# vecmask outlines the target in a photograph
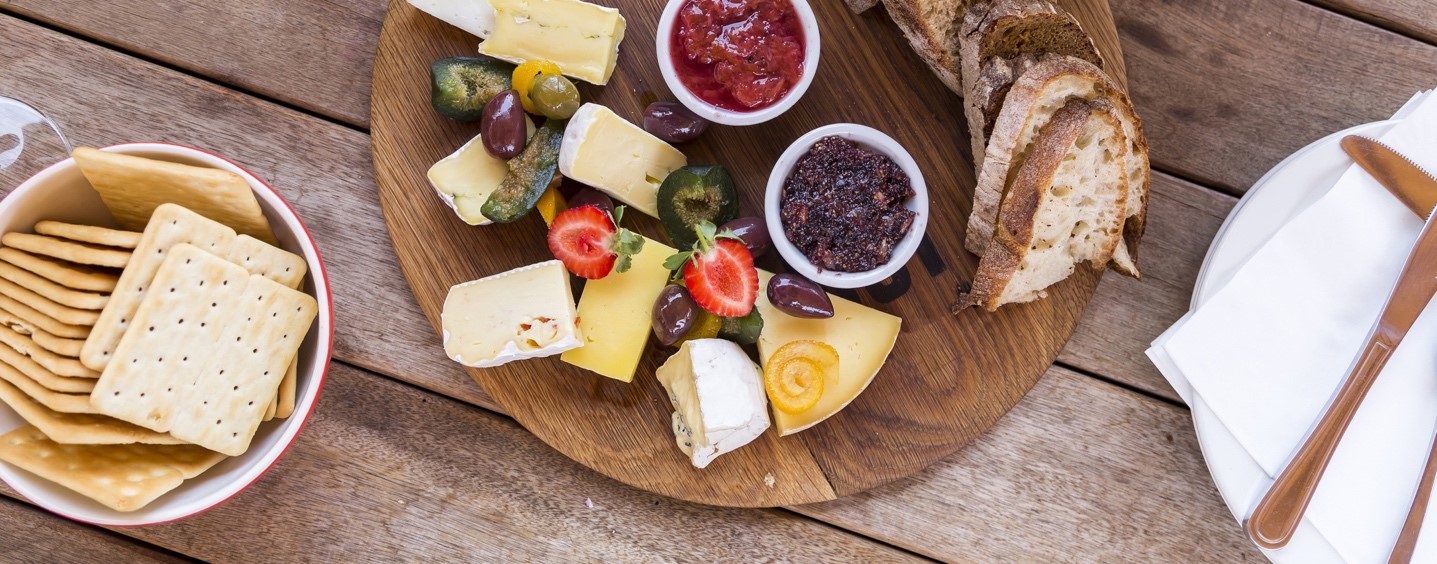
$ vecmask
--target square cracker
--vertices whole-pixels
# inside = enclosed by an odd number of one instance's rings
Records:
[[[244,453],[276,392],[287,366],[291,363],[318,310],[314,299],[192,246],[180,244],[172,249],[156,276],[150,292],[135,315],[133,329],[125,334],[96,386],[92,401],[101,412],[234,457]]]
[[[152,219],[135,251],[136,256],[129,267],[125,268],[108,302],[96,321],[79,358],[86,366],[98,371],[103,370],[128,327],[162,263],[171,249],[177,245],[188,243],[221,256],[226,256],[236,235],[233,230],[177,205],[165,204],[155,209]]]
[[[79,264],[117,268],[123,268],[128,263],[131,254],[130,250],[91,245],[43,235],[14,232],[3,234],[0,240],[5,245],[26,252]]]
[[[84,310],[102,310],[108,299],[108,295],[72,289],[7,262],[0,260],[0,279],[8,281],[66,307]]]
[[[249,184],[240,176],[232,172],[169,162],[81,147],[75,150],[72,155],[81,170],[123,228],[143,231],[157,207],[167,203],[178,204],[243,233],[272,244],[276,242],[268,222]]]
[[[43,406],[7,382],[0,380],[0,401],[14,409],[20,417],[38,428],[54,441],[67,444],[185,444],[171,435],[156,432],[100,415],[58,413]]]
[[[60,356],[36,344],[33,339],[8,327],[0,327],[0,342],[23,355],[28,357],[46,369],[60,376],[72,378],[99,378],[100,373],[83,366],[77,359]]]
[[[70,414],[98,414],[95,408],[90,405],[90,394],[75,394],[61,393],[48,389],[10,365],[0,362],[0,379],[9,383],[41,405],[55,412]]]
[[[27,321],[0,307],[0,327],[8,328],[20,334],[29,336],[38,345],[46,350],[61,356],[77,358],[84,343],[84,339],[66,339],[48,333],[34,324]]]
[[[113,271],[81,265],[76,265],[38,256],[8,247],[0,247],[0,259],[21,268],[69,288],[94,292],[109,293],[113,291],[120,275]]]
[[[89,378],[74,378],[58,376],[37,363],[32,359],[20,353],[7,345],[0,344],[0,362],[17,370],[35,382],[52,391],[71,394],[83,394],[87,397],[93,391],[96,380]]]
[[[299,289],[307,272],[307,263],[303,257],[241,234],[235,240],[227,259],[244,267],[253,274],[261,275],[292,289]],[[279,393],[268,414],[266,420],[277,418],[283,419],[289,417],[294,409],[297,380],[297,357],[286,371],[280,386]]]
[[[26,305],[62,323],[80,326],[92,326],[99,317],[99,311],[85,310],[65,306],[25,288],[6,279],[0,277],[0,294]]]
[[[96,226],[66,223],[49,220],[44,220],[37,223],[34,227],[34,231],[38,234],[67,239],[88,244],[133,249],[138,243],[141,233],[136,231],[119,230]]]
[[[41,329],[50,334],[66,338],[86,338],[91,332],[91,327],[62,323],[22,303],[0,293],[0,308],[27,324]]]
[[[67,445],[54,442],[33,426],[25,426],[0,437],[0,459],[22,469],[79,493],[117,511],[126,512],[137,510],[182,484],[184,480],[198,476],[224,459],[223,455],[192,445]]]

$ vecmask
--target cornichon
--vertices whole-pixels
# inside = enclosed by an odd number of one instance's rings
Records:
[[[516,221],[531,211],[557,174],[558,157],[566,121],[550,119],[538,128],[523,151],[516,157],[508,162],[509,170],[499,186],[489,197],[480,210],[483,215],[496,223],[506,223]]]
[[[493,59],[468,57],[452,57],[436,61],[431,65],[432,105],[439,114],[459,121],[477,121],[481,119],[483,108],[487,102],[499,93],[511,88],[511,79],[514,65]]]

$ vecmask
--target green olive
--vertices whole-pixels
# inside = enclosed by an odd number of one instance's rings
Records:
[[[572,82],[561,75],[553,74],[543,74],[538,77],[530,87],[529,98],[535,108],[543,115],[552,119],[568,119],[576,112],[580,105],[580,96],[578,90]]]

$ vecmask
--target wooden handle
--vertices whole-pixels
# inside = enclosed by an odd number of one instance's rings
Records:
[[[1348,377],[1324,414],[1301,447],[1254,510],[1246,524],[1247,531],[1256,544],[1266,549],[1280,549],[1290,541],[1336,448],[1362,401],[1395,347],[1384,326],[1378,325]]]
[[[1403,528],[1388,559],[1389,564],[1406,564],[1411,562],[1425,515],[1426,510],[1437,474],[1437,438],[1434,438],[1424,471]]]

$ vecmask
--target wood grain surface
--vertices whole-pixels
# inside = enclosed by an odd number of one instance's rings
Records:
[[[998,420],[1042,376],[1071,332],[1098,278],[1087,268],[1053,289],[1048,299],[984,314],[974,307],[955,316],[948,314],[959,284],[970,280],[978,258],[964,251],[961,243],[974,185],[973,168],[963,147],[967,134],[958,103],[889,26],[858,18],[837,2],[814,6],[824,45],[821,71],[798,104],[779,118],[756,127],[717,127],[682,148],[692,163],[722,163],[734,177],[746,214],[762,216],[762,191],[774,162],[792,140],[817,126],[840,122],[863,123],[887,132],[908,149],[925,174],[931,207],[927,238],[939,266],[914,258],[890,284],[910,284],[895,296],[864,289],[856,293],[864,304],[900,317],[906,322],[887,363],[867,390],[837,415],[795,436],[779,438],[775,429],[699,471],[673,445],[668,396],[652,375],[670,352],[651,345],[629,385],[547,358],[469,372],[522,425],[571,458],[625,483],[680,499],[727,506],[763,507],[813,502],[855,493],[910,475],[961,448]],[[374,160],[382,208],[403,269],[418,301],[438,332],[443,301],[451,286],[550,258],[537,213],[517,223],[477,228],[463,224],[432,192],[424,171],[476,135],[478,127],[437,116],[429,102],[429,62],[470,52],[473,38],[399,0],[394,0],[382,31],[375,66],[372,105]],[[581,88],[586,100],[600,103],[637,122],[647,98],[672,99],[661,77],[652,48],[660,0],[624,0],[627,28],[615,77],[603,89]],[[1084,0],[1101,6],[1074,13],[1092,30],[1106,26],[1105,0]],[[637,230],[665,241],[655,221],[638,217]],[[1122,58],[1113,40],[1103,44],[1110,61]],[[764,257],[769,268],[787,269],[775,258]]]
[[[105,530],[72,522],[21,502],[0,497],[0,561],[12,563],[95,562],[185,562],[183,558],[128,541],[124,537]],[[8,494],[8,488],[0,483],[0,490]]]
[[[1411,36],[1429,43],[1437,43],[1437,4],[1427,0],[1314,0],[1315,4],[1358,18],[1378,26]]]

